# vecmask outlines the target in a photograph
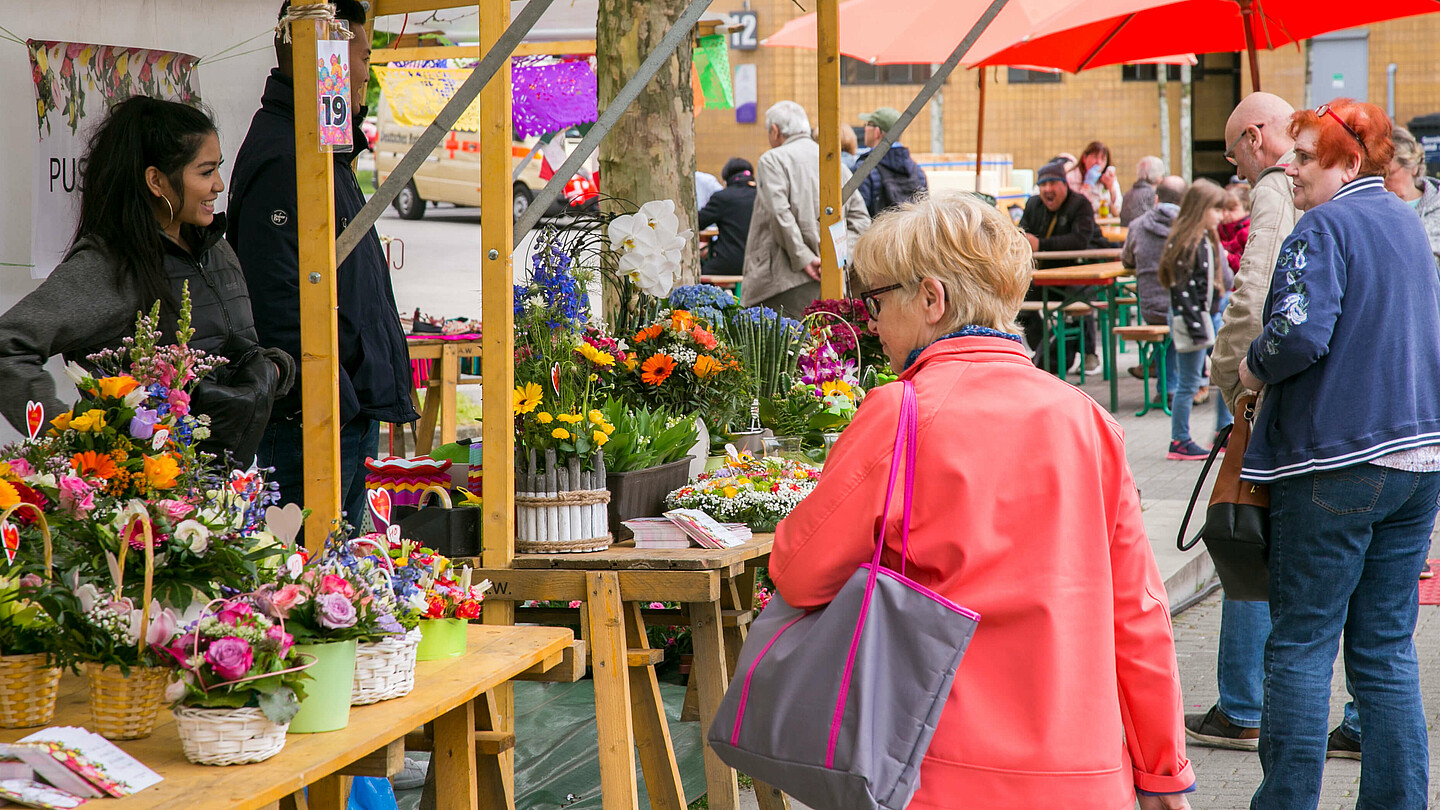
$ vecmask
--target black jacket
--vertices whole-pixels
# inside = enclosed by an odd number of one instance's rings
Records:
[[[1109,246],[1100,235],[1091,204],[1083,195],[1070,191],[1058,210],[1052,213],[1045,205],[1038,194],[1030,197],[1026,204],[1019,226],[1024,231],[1038,238],[1040,251],[1079,250]],[[1067,261],[1059,263],[1065,265],[1074,263]]]
[[[230,224],[227,236],[240,258],[254,301],[255,319],[261,342],[300,356],[299,288],[302,270],[298,265],[293,81],[273,70],[266,83],[261,103],[238,154],[232,176],[228,208]],[[344,425],[359,415],[392,424],[418,420],[410,395],[411,373],[408,352],[396,309],[388,265],[376,231],[372,228],[337,270],[340,422]],[[337,238],[366,203],[346,152],[334,154],[334,201]],[[276,406],[276,418],[295,418],[300,412],[300,384]],[[357,130],[357,145],[365,142]]]
[[[863,180],[859,190],[872,217],[889,208],[908,202],[921,192],[928,189],[928,181],[924,171],[913,160],[907,147],[895,143],[882,157],[877,167]]]
[[[708,256],[701,265],[705,274],[726,274],[739,275],[743,273],[744,256],[756,194],[753,178],[747,175],[736,174],[725,188],[713,194],[698,214],[698,228],[704,229],[712,225],[718,225],[718,236],[709,246]]]
[[[219,214],[206,230],[184,225],[183,234],[193,253],[164,238],[164,264],[176,302],[187,283],[192,304],[192,347],[228,360],[192,391],[192,410],[211,416],[212,438],[200,447],[218,454],[229,450],[243,466],[253,456],[275,400],[291,388],[296,364],[285,351],[262,348],[257,341],[245,279],[234,252],[224,240],[225,214]],[[101,242],[87,238],[77,241],[64,260],[40,286],[0,317],[0,409],[13,426],[24,430],[26,404],[30,399],[42,403],[49,418],[70,410],[57,399],[53,381],[42,366],[55,353],[87,366],[87,356],[103,349],[120,347],[123,339],[134,334],[137,313],[151,307],[132,277],[120,277],[115,261]],[[177,311],[162,306],[160,325],[162,343],[172,343],[177,326]]]

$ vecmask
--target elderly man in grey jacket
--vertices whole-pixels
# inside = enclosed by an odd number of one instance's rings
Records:
[[[820,295],[819,146],[810,136],[810,122],[802,106],[792,101],[779,101],[766,111],[765,118],[770,149],[759,158],[756,170],[757,193],[747,241],[743,273],[742,302],[745,306],[766,305],[791,317],[800,317],[805,307]],[[843,212],[850,244],[867,229],[871,221],[861,196],[856,192],[846,200]],[[849,180],[850,172],[842,167],[842,180]]]

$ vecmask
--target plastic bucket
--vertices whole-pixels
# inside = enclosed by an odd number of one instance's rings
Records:
[[[297,652],[313,655],[316,663],[307,670],[312,679],[303,684],[306,695],[288,729],[289,733],[309,733],[335,731],[348,725],[354,676],[357,641],[353,639],[348,641],[313,644],[298,644],[293,647]]]
[[[464,619],[424,619],[418,624],[423,634],[416,655],[416,661],[438,660],[463,655],[467,646],[467,623]]]

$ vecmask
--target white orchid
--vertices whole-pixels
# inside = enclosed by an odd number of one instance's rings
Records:
[[[87,371],[75,361],[71,361],[65,366],[64,370],[66,375],[77,387],[83,385],[84,380],[91,377],[90,373]]]
[[[208,549],[210,538],[210,531],[204,524],[192,519],[185,519],[174,530],[174,539],[196,554],[202,554]]]
[[[610,224],[608,234],[611,244],[622,252],[618,267],[644,292],[655,297],[666,297],[674,286],[686,243],[692,232],[688,229],[680,232],[680,223],[672,200],[656,200],[644,204],[635,214],[616,217]]]

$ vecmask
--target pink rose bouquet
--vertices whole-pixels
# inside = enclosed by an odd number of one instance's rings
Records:
[[[313,661],[293,651],[294,639],[285,625],[265,615],[259,600],[254,595],[233,598],[212,606],[204,617],[162,648],[166,657],[180,672],[180,705],[204,708],[228,708],[255,707],[261,709],[270,720],[278,724],[288,723],[298,709],[300,699],[304,697],[302,682],[310,677],[304,671]]]

